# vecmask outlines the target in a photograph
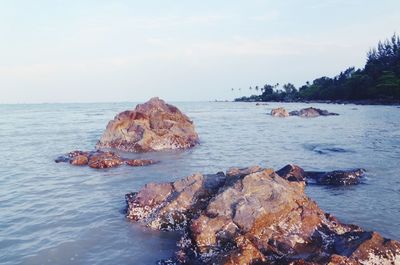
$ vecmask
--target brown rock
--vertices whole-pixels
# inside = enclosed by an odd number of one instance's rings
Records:
[[[99,169],[106,168],[116,167],[120,165],[124,164],[135,167],[141,166],[145,166],[153,164],[160,162],[158,161],[146,159],[124,159],[120,157],[120,156],[113,152],[93,151],[94,152],[78,151],[74,151],[59,157],[54,161],[58,163],[61,162],[68,162],[73,165],[77,166],[81,166],[88,165],[93,168]]]
[[[272,116],[277,117],[288,117],[289,115],[288,111],[284,108],[283,107],[279,107],[279,108],[272,109],[271,114]]]
[[[96,168],[98,169],[115,167],[120,165],[124,162],[123,161],[118,155],[112,152],[98,152],[90,156],[88,164],[90,168]]]
[[[81,166],[87,165],[89,160],[88,157],[89,156],[83,155],[79,155],[72,157],[70,160],[70,162],[72,165]]]
[[[195,146],[199,141],[198,136],[196,132],[192,121],[175,106],[167,104],[158,98],[153,98],[146,103],[137,105],[135,109],[126,111],[119,114],[108,124],[106,130],[96,146],[98,148],[113,148],[128,151],[135,152],[154,151],[168,149],[183,149]]]
[[[196,174],[172,183],[146,185],[139,193],[130,194],[126,197],[128,205],[127,217],[153,228],[171,230],[183,230],[182,237],[179,243],[180,249],[176,255],[177,262],[186,264],[326,264],[397,264],[400,260],[400,242],[384,239],[378,233],[364,231],[357,226],[341,224],[337,219],[325,213],[311,200],[304,193],[305,182],[288,181],[270,169],[261,169],[238,169],[226,176],[222,173],[211,175]],[[294,165],[284,170],[283,176],[298,176],[302,171]]]

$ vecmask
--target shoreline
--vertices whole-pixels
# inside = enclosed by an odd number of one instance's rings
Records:
[[[235,100],[232,102],[238,102],[259,103],[305,103],[310,104],[314,103],[333,104],[338,104],[345,105],[349,104],[360,105],[372,105],[393,106],[400,106],[400,101],[396,100],[304,100],[282,101],[249,101],[241,100],[235,101]]]

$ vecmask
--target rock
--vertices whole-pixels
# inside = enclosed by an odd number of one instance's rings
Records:
[[[296,165],[290,164],[284,167],[276,172],[279,176],[289,181],[305,181],[306,179],[306,174],[304,170],[300,167]]]
[[[272,116],[277,117],[288,117],[289,115],[289,114],[285,108],[281,107],[273,109],[272,108],[271,114]]]
[[[88,164],[89,160],[88,161],[88,156],[82,155],[78,155],[76,156],[71,158],[69,162],[73,165],[81,166],[86,165]]]
[[[97,152],[90,156],[89,161],[88,163],[89,167],[99,169],[116,167],[122,164],[123,164],[123,160],[120,157],[120,156],[112,152]]]
[[[365,171],[364,169],[355,169],[351,170],[339,170],[328,172],[316,172],[310,171],[306,172],[306,176],[310,179],[310,178],[315,180],[317,184],[326,185],[342,186],[345,185],[352,185],[360,183],[360,178],[364,175]]]
[[[80,166],[89,165],[89,167],[99,169],[106,168],[110,168],[119,166],[123,164],[136,167],[137,166],[145,166],[153,164],[158,163],[158,161],[145,159],[126,159],[122,158],[114,152],[94,151],[89,152],[83,151],[74,151],[59,157],[55,161],[56,163],[63,162],[68,162],[73,165]]]
[[[340,115],[336,113],[331,113],[326,110],[322,110],[317,108],[309,107],[310,108],[306,108],[299,110],[301,111],[293,111],[289,113],[291,116],[310,117],[326,116],[335,115]]]
[[[263,169],[259,166],[255,165],[256,166],[253,166],[245,168],[241,168],[233,167],[227,170],[226,174],[228,177],[237,176],[243,176],[260,171]]]
[[[126,160],[124,161],[127,165],[135,167],[140,166],[144,166],[151,165],[157,163],[159,163],[159,161],[143,159],[132,159],[130,160]]]
[[[117,115],[107,126],[106,130],[97,144],[95,148],[113,148],[125,151],[136,152],[155,151],[169,149],[183,149],[192,147],[199,143],[199,140],[192,121],[175,106],[167,104],[162,100],[158,98],[153,98],[146,103],[137,105],[135,109],[125,111]]]
[[[400,260],[400,242],[383,238],[375,232],[367,232],[357,226],[342,224],[337,219],[321,210],[316,203],[308,198],[304,191],[305,181],[288,181],[270,169],[253,168],[251,169],[241,169],[229,170],[230,174],[219,173],[212,175],[195,174],[184,179],[169,183],[149,184],[137,193],[128,194],[126,198],[128,206],[127,217],[155,229],[168,230],[182,230],[181,237],[178,243],[179,248],[174,262],[181,264],[330,264],[397,264]],[[300,176],[301,170],[293,165],[280,169],[282,176]],[[173,259],[163,263],[170,265]]]

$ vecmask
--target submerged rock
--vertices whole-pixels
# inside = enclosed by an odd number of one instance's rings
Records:
[[[74,151],[59,157],[55,161],[56,163],[63,162],[68,162],[73,165],[78,166],[83,166],[88,165],[89,167],[99,169],[116,167],[125,164],[131,166],[144,166],[153,164],[159,162],[152,160],[144,159],[146,160],[136,159],[126,159],[122,158],[114,152],[94,151],[89,152],[83,151]]]
[[[145,166],[157,163],[159,161],[144,159],[127,159],[126,161],[125,159],[125,164],[129,165],[130,166],[136,167],[141,166]]]
[[[229,170],[230,174],[219,173],[212,175],[196,174],[175,182],[158,184],[152,183],[148,184],[140,191],[126,196],[128,206],[127,217],[150,227],[163,230],[183,230],[182,236],[178,244],[180,249],[176,254],[175,262],[183,264],[370,264],[397,264],[400,260],[400,242],[383,238],[375,232],[367,232],[357,226],[343,224],[329,214],[323,212],[314,201],[310,200],[304,193],[305,181],[288,181],[270,169],[253,168],[251,169]],[[284,172],[293,172],[302,172],[292,165]],[[171,264],[171,259],[164,263]]]
[[[96,148],[113,148],[126,151],[137,152],[154,151],[168,149],[183,149],[195,146],[199,141],[198,136],[196,132],[192,121],[176,107],[166,103],[162,100],[158,98],[153,98],[146,103],[137,105],[135,109],[125,111],[117,115],[107,126],[106,130],[97,144]]]
[[[288,117],[289,115],[288,111],[284,108],[283,107],[279,107],[279,108],[272,109],[271,114],[272,116],[277,117]]]

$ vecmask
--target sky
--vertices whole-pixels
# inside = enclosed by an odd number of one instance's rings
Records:
[[[250,94],[249,86],[290,82],[299,86],[320,76],[334,76],[349,66],[362,67],[366,59],[366,52],[378,42],[400,31],[400,0],[394,0],[270,0],[205,0],[201,1],[167,0],[154,1],[114,0],[0,0],[0,103],[104,102],[144,101],[156,95],[168,101],[187,101],[230,100],[236,97]]]

